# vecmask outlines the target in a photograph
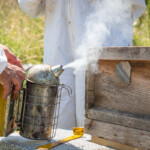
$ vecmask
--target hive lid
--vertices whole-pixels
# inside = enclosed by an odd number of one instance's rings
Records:
[[[105,47],[103,48],[89,48],[92,49],[96,49],[93,51],[99,52],[100,54],[100,55],[99,59],[102,60],[133,60],[150,61],[150,47]]]

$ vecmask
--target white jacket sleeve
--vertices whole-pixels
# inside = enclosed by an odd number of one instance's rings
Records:
[[[146,8],[145,0],[132,0],[132,17],[133,21],[134,21],[142,15],[142,14]]]
[[[29,16],[33,18],[35,18],[39,16],[44,15],[45,10],[45,6],[46,0],[18,0],[19,5],[22,10]]]
[[[4,50],[0,48],[0,74],[3,72],[7,65],[7,59],[5,55]]]

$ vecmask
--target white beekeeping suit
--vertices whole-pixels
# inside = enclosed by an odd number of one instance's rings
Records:
[[[7,59],[5,55],[4,50],[0,48],[0,74],[4,71],[7,65]]]
[[[81,38],[84,31],[84,24],[88,15],[93,11],[94,7],[93,7],[97,0],[18,0],[20,6],[23,11],[28,15],[33,18],[37,17],[41,15],[45,15],[45,25],[46,27],[45,32],[44,55],[44,64],[56,65],[60,64],[65,65],[75,60],[76,58],[75,51],[79,44],[82,39]],[[84,120],[84,87],[85,87],[84,83],[85,77],[84,72],[79,72],[80,76],[79,74],[73,75],[72,70],[67,69],[61,77],[61,82],[71,87],[73,91],[73,95],[70,99],[65,92],[63,93],[60,110],[59,127],[68,128],[74,126],[83,126]],[[141,15],[145,8],[145,4],[144,0],[132,0],[131,15],[132,17],[128,19],[127,24],[132,25],[132,21]],[[114,35],[112,38],[108,38],[104,46],[127,46],[132,45],[132,38],[125,40],[118,36]],[[111,39],[115,39],[113,43],[113,45]],[[115,26],[113,31],[115,34]],[[122,41],[119,43],[115,41]]]

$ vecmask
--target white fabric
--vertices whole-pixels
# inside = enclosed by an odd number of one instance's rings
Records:
[[[143,0],[132,0],[133,2],[132,8],[133,12],[132,10],[133,14],[132,12],[133,21],[134,21],[139,17],[141,16],[143,12],[146,8],[145,1]]]
[[[4,50],[0,48],[0,74],[3,72],[7,65],[7,59],[5,55]]]
[[[81,36],[84,31],[84,25],[86,18],[93,10],[93,6],[97,0],[19,0],[20,7],[31,17],[36,17],[45,13],[46,19],[45,43],[44,48],[44,63],[47,64],[56,65],[60,64],[65,65],[71,61],[75,60],[75,50],[81,42]],[[70,99],[64,91],[63,96],[61,103],[59,124],[58,126],[63,128],[75,126],[83,126],[84,116],[84,101],[85,97],[84,93],[85,87],[85,75],[84,71],[79,73],[74,76],[71,70],[66,70],[61,77],[61,82],[70,86],[73,90],[73,95]],[[103,46],[127,46],[132,45],[132,32],[130,36],[131,38],[125,39],[120,34],[118,26],[114,26],[110,38],[109,36]],[[144,0],[132,0],[133,5],[131,15],[134,18],[129,18],[126,23],[132,28],[132,20],[141,15],[145,7]]]

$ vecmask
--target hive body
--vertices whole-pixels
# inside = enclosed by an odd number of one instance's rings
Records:
[[[85,132],[91,134],[92,136],[99,137],[112,141],[148,150],[150,147],[150,97],[150,47],[109,47],[104,49],[98,61],[100,72],[97,74],[92,73],[90,70],[90,64],[87,69],[86,78],[86,111],[85,128]]]

